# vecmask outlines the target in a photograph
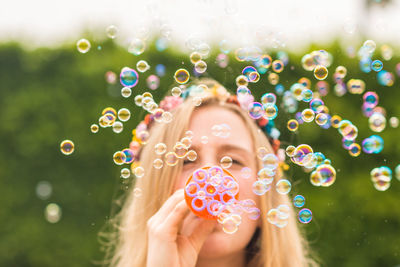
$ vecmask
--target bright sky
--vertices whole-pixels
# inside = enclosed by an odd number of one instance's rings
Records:
[[[22,40],[28,46],[52,46],[64,41],[77,40],[84,37],[83,30],[87,29],[91,32],[99,32],[105,36],[105,28],[113,23],[120,31],[117,39],[122,43],[135,36],[140,35],[152,28],[171,29],[171,37],[179,42],[184,42],[190,36],[198,36],[205,39],[213,38],[219,40],[224,38],[234,43],[244,44],[267,42],[270,46],[274,43],[283,44],[293,49],[313,41],[328,41],[340,34],[346,40],[356,40],[359,32],[364,28],[369,38],[381,42],[400,43],[400,0],[395,0],[391,6],[386,8],[375,7],[368,17],[362,6],[363,0],[304,0],[300,1],[290,0],[269,1],[265,0],[143,0],[70,0],[66,1],[44,0],[17,0],[9,1],[1,0],[0,11],[0,41],[15,39]]]

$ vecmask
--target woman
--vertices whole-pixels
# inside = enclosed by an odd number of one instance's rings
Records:
[[[200,80],[198,84],[204,84],[203,88],[209,88],[199,104],[199,99],[190,95],[171,108],[173,119],[170,123],[149,122],[150,138],[140,151],[140,165],[145,169],[145,175],[136,181],[134,188],[129,192],[121,211],[114,219],[117,227],[117,234],[112,252],[111,266],[125,267],[132,266],[186,266],[231,266],[305,266],[316,265],[309,257],[306,243],[300,235],[292,208],[286,227],[280,228],[268,222],[266,214],[271,208],[284,204],[291,206],[288,196],[276,193],[275,186],[261,197],[253,193],[252,186],[257,177],[258,170],[262,168],[262,162],[257,156],[257,149],[264,146],[270,153],[274,151],[267,137],[255,122],[230,94],[219,84],[212,80]],[[252,199],[261,211],[260,219],[253,221],[244,216],[237,232],[231,235],[224,233],[220,224],[215,221],[198,218],[193,214],[185,203],[183,190],[187,177],[195,170],[204,166],[220,165],[220,159],[225,156],[232,157],[232,166],[228,169],[238,181],[240,189],[239,200]],[[154,151],[155,144],[164,143],[171,152],[176,142],[182,139],[188,131],[193,135],[190,148],[196,151],[197,157],[196,161],[181,160],[174,166],[165,165],[160,169],[153,168],[153,160],[160,157]],[[229,134],[223,138],[211,134],[212,126],[227,123],[230,128]],[[251,172],[250,178],[243,178],[240,171],[245,167],[250,168]],[[133,190],[141,190],[141,196],[136,198]]]

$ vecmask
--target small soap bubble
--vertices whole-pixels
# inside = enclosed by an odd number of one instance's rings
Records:
[[[192,64],[196,64],[198,62],[202,59],[201,54],[196,51],[195,51],[191,53],[190,56],[190,60]]]
[[[392,117],[389,119],[389,123],[392,128],[397,128],[399,125],[399,119],[396,117]]]
[[[121,133],[123,130],[123,124],[121,122],[117,121],[115,121],[112,126],[113,131],[116,133]]]
[[[378,72],[382,70],[383,69],[383,65],[382,61],[378,60],[375,60],[371,62],[371,69],[375,71],[376,72]]]
[[[352,145],[351,143],[348,149],[349,153],[352,157],[356,157],[360,155],[361,151],[361,149],[360,145],[356,143],[352,143]]]
[[[196,72],[200,74],[204,73],[207,69],[207,65],[205,61],[201,60],[197,62],[196,61],[194,68]]]
[[[99,129],[99,126],[96,124],[92,124],[90,128],[91,132],[93,133],[97,133]]]
[[[132,92],[130,88],[128,87],[123,87],[121,90],[121,95],[125,98],[126,98],[130,97]]]
[[[249,179],[251,176],[252,172],[251,168],[247,167],[243,167],[241,170],[241,177],[245,179]]]
[[[121,171],[121,178],[122,178],[126,179],[130,177],[131,173],[129,169],[127,168],[123,168]]]
[[[190,76],[189,72],[185,69],[179,69],[175,72],[174,77],[176,82],[180,84],[184,84],[188,82],[190,77]]]
[[[342,66],[338,66],[335,71],[335,73],[337,76],[338,77],[341,79],[345,78],[346,74],[347,74],[347,70],[346,67]]]
[[[165,161],[168,166],[174,166],[178,163],[178,159],[177,155],[173,152],[172,151],[165,154]]]
[[[47,181],[41,181],[37,184],[36,189],[36,193],[37,197],[43,200],[45,200],[49,198],[51,196],[52,192],[52,188],[51,184]]]
[[[284,67],[284,63],[281,60],[277,59],[279,60],[274,60],[272,63],[272,70],[277,73],[279,73],[283,71]]]
[[[165,123],[170,123],[172,121],[173,117],[172,113],[168,112],[170,111],[166,111],[162,113],[162,121]]]
[[[267,214],[267,219],[269,223],[270,221],[270,223],[275,225],[276,224],[278,220],[278,216],[279,212],[277,209],[270,209]]]
[[[329,116],[325,113],[318,113],[315,118],[316,125],[317,124],[319,125],[322,126],[328,123],[329,121]]]
[[[65,140],[61,142],[60,146],[61,152],[65,155],[69,155],[73,153],[74,151],[74,147],[75,149],[74,143],[70,140]]]
[[[160,80],[158,76],[154,75],[151,75],[147,77],[146,82],[148,88],[152,90],[156,90],[159,86],[160,84]]]
[[[159,143],[155,145],[155,152],[157,155],[161,155],[165,153],[167,149],[167,148],[166,144],[162,143]]]
[[[271,186],[270,185],[265,183],[261,180],[258,180],[254,182],[252,186],[253,193],[260,196],[265,194],[266,192],[270,190]]]
[[[163,166],[163,161],[160,159],[155,159],[153,162],[153,167],[156,169],[161,169]]]
[[[114,153],[113,158],[114,163],[118,165],[121,165],[125,163],[126,157],[125,153],[122,152],[122,151],[118,151]]]
[[[324,80],[328,75],[328,71],[326,67],[322,65],[319,65],[315,67],[314,72],[314,77],[319,80]]]
[[[141,197],[142,193],[142,190],[140,188],[136,188],[132,191],[134,192],[134,196],[137,197]]]
[[[178,97],[180,96],[182,92],[181,88],[177,87],[175,87],[171,89],[171,92],[172,96]]]
[[[119,120],[122,120],[120,121],[125,122],[129,120],[131,115],[130,111],[129,110],[125,108],[121,108],[118,112],[118,116]]]
[[[230,217],[229,217],[223,221],[222,226],[223,231],[228,234],[233,234],[238,230],[238,226],[235,221]]]
[[[265,112],[262,104],[258,102],[253,102],[248,106],[248,110],[249,116],[253,119],[257,119],[261,118],[264,114]]]
[[[150,68],[149,64],[145,61],[143,60],[141,60],[137,62],[136,67],[139,72],[143,73],[150,69]]]
[[[222,53],[220,54],[216,57],[216,61],[217,65],[221,68],[226,68],[228,66],[229,62],[229,57],[225,54]]]
[[[47,205],[45,209],[45,217],[48,222],[52,223],[56,223],[61,219],[61,215],[62,215],[60,206],[54,203],[51,203]]]
[[[301,117],[304,122],[309,122],[313,121],[315,114],[313,110],[311,109],[304,109],[301,114]]]
[[[173,148],[174,153],[175,153],[178,158],[183,158],[185,157],[187,152],[187,148],[183,143],[179,142],[177,142]]]
[[[287,156],[290,157],[292,157],[294,155],[296,148],[295,146],[291,145],[289,145],[286,149],[285,151]]]
[[[108,26],[106,29],[106,33],[109,38],[114,39],[117,37],[118,32],[118,28],[116,26],[112,25]]]
[[[221,167],[222,167],[226,169],[230,168],[232,165],[232,158],[228,156],[225,156],[221,158],[220,163]]]
[[[278,193],[283,194],[288,194],[290,192],[291,188],[291,182],[286,179],[280,179],[276,184],[276,189]]]
[[[144,176],[145,172],[144,168],[140,166],[137,166],[133,171],[135,176],[138,178],[142,178]]]
[[[376,47],[376,43],[372,40],[366,40],[363,45],[362,47],[367,51],[365,52],[372,53],[375,51]]]
[[[132,54],[137,56],[143,53],[146,47],[145,43],[142,39],[136,38],[134,39],[133,39],[129,45],[128,50],[129,53],[133,53]]]
[[[77,41],[77,50],[81,53],[86,53],[90,50],[91,46],[90,42],[86,39],[81,39]]]
[[[202,136],[201,139],[201,143],[203,144],[207,144],[208,142],[208,136]]]
[[[310,222],[311,222],[312,218],[312,213],[310,209],[305,208],[301,210],[300,210],[298,214],[298,218],[300,222],[306,224]]]
[[[123,86],[127,87],[131,87],[129,88],[136,86],[139,80],[139,76],[137,72],[131,68],[125,67],[121,70],[120,77],[120,82]]]
[[[304,196],[300,195],[296,195],[293,200],[293,203],[295,207],[300,208],[304,206],[305,202],[305,200]]]
[[[288,130],[293,132],[296,131],[297,131],[298,127],[299,124],[297,120],[293,119],[292,119],[287,122],[287,126]]]
[[[188,160],[193,162],[194,161],[197,159],[197,155],[196,151],[192,150],[189,150],[187,154],[186,153],[186,157]]]

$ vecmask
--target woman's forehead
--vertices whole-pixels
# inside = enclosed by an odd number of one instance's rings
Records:
[[[252,151],[253,145],[253,141],[251,137],[250,131],[242,118],[234,112],[226,108],[217,106],[208,106],[210,107],[205,107],[195,110],[190,121],[189,128],[193,133],[193,145],[197,147],[206,145],[210,146],[227,147],[237,147],[245,150]]]

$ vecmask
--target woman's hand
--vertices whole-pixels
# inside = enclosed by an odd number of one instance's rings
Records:
[[[196,265],[198,254],[205,240],[213,230],[216,222],[198,218],[193,214],[189,214],[190,211],[185,202],[183,188],[175,192],[163,205],[158,212],[149,219],[147,223],[148,231],[148,242],[147,267],[156,267],[169,266],[176,267],[192,267]]]

